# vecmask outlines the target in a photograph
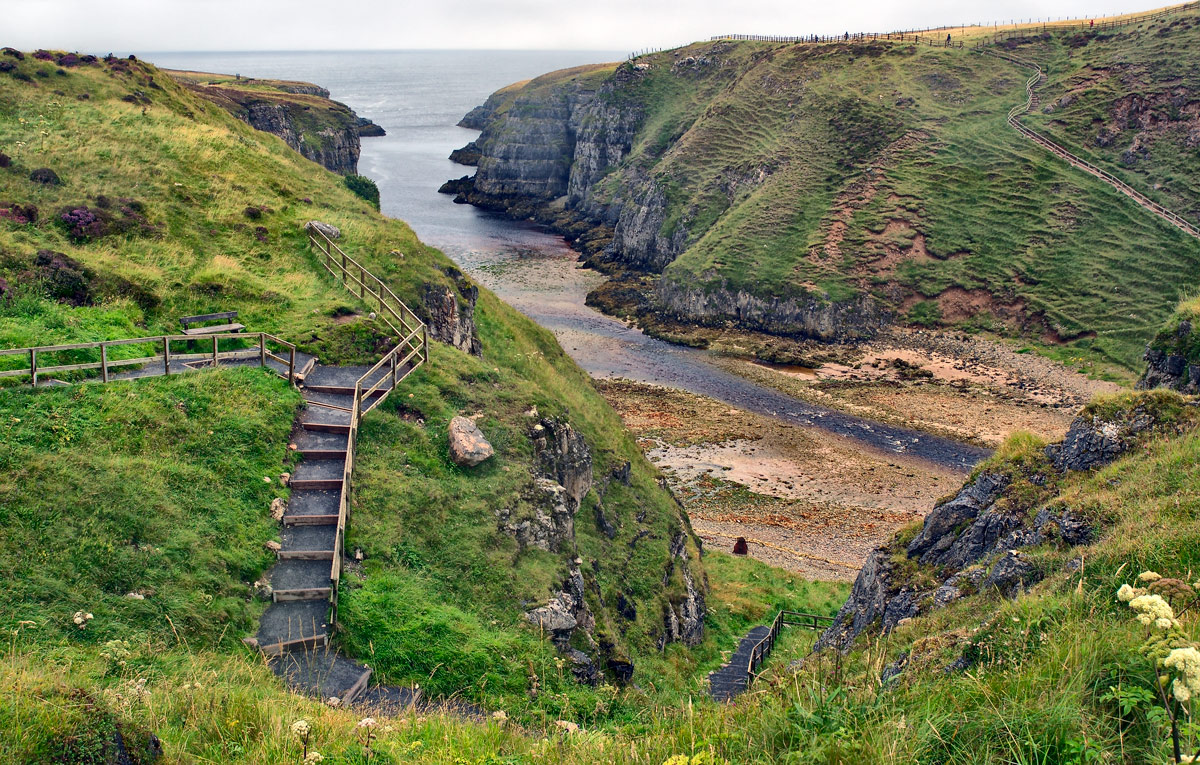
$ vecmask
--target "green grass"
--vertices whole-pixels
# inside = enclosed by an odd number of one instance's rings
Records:
[[[260,370],[235,370],[150,380],[32,391],[15,389],[0,394],[0,421],[5,440],[0,459],[0,572],[6,584],[0,618],[9,630],[25,619],[37,625],[27,633],[40,644],[97,646],[110,639],[162,639],[178,633],[196,646],[232,645],[255,630],[258,610],[250,587],[273,559],[262,544],[279,533],[267,510],[272,497],[285,493],[278,481],[287,453],[287,438],[300,397],[281,380]],[[82,631],[71,620],[77,610],[94,613],[95,620]]]

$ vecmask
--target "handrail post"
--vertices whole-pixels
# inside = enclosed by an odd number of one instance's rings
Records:
[[[393,351],[390,356],[390,363],[392,383],[392,390],[394,391],[397,386],[397,366],[396,353]]]
[[[290,347],[289,361],[288,380],[290,384],[295,384],[295,363],[296,349],[294,345]]]
[[[216,369],[219,361],[218,356],[218,337],[215,333],[212,337],[212,360],[213,368]]]
[[[109,383],[109,375],[107,361],[107,346],[104,342],[100,343],[101,361],[101,365],[102,383]]]
[[[265,333],[259,333],[260,347],[260,366],[264,368],[266,367]]]
[[[36,349],[30,348],[30,363],[31,383],[31,387],[36,388],[37,386],[37,368]]]
[[[169,342],[168,337],[162,336],[164,355],[164,376],[169,376],[170,374]]]

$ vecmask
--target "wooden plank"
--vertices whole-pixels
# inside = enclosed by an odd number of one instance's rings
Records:
[[[339,515],[289,515],[283,517],[283,524],[286,526],[312,526],[335,525],[339,522]]]
[[[323,423],[308,423],[302,422],[301,425],[305,430],[335,433],[350,433],[350,425],[343,425]]]
[[[280,551],[278,554],[278,560],[309,560],[313,561],[328,560],[332,560],[335,552],[331,550],[322,551],[296,550],[292,551]]]
[[[183,330],[183,334],[190,337],[200,335],[204,335],[230,333],[236,333],[246,328],[241,323],[230,323],[230,324],[201,327]]]
[[[0,372],[0,378],[22,376],[30,375],[30,370],[26,368],[22,368],[24,369],[10,370]]]
[[[110,360],[108,363],[110,368],[115,367],[126,366],[138,364],[144,364],[157,361],[161,359],[161,356],[155,355],[156,356],[133,358],[135,359],[126,359]]]
[[[286,641],[259,647],[264,654],[272,656],[278,656],[299,648],[325,647],[328,643],[328,635],[324,633],[313,636]]]
[[[205,321],[211,321],[221,319],[230,319],[237,318],[239,312],[235,311],[228,311],[209,314],[181,317],[179,322],[185,326],[194,323]]]
[[[341,487],[343,483],[343,479],[296,479],[294,478],[289,481],[289,487],[293,489],[315,489],[319,490],[332,489],[337,489]]]
[[[273,602],[295,602],[300,601],[323,600],[328,598],[332,589],[328,587],[315,588],[284,590],[277,590],[273,591]]]
[[[345,460],[348,452],[344,450],[311,450],[299,449],[298,452],[307,460],[332,460],[334,459]]]
[[[98,369],[102,366],[100,362],[85,363],[47,367],[40,367],[38,371],[40,374],[53,372],[72,371],[91,369]]]
[[[354,684],[342,695],[340,706],[345,707],[349,706],[357,695],[366,689],[369,680],[372,674],[372,669],[368,667]]]

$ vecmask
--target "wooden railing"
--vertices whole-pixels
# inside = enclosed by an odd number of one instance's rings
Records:
[[[425,326],[412,310],[391,291],[384,282],[347,254],[326,235],[314,227],[306,227],[310,245],[316,250],[320,263],[351,292],[370,306],[377,304],[379,308],[377,316],[387,324],[398,337],[405,337]]]
[[[322,232],[314,227],[306,227],[310,245],[315,251],[322,266],[351,292],[369,306],[378,306],[377,316],[401,339],[396,345],[356,381],[350,417],[350,426],[339,501],[338,519],[330,581],[331,625],[336,625],[338,596],[344,544],[350,518],[350,501],[359,427],[362,417],[381,404],[402,380],[428,361],[428,329],[424,322],[380,279],[344,251]]]
[[[1007,115],[1007,123],[1023,135],[1072,165],[1104,181],[1121,193],[1129,197],[1144,208],[1193,237],[1200,238],[1200,228],[1182,216],[1154,201],[1111,173],[1077,156],[1055,142],[1021,123],[1020,117],[1030,111],[1036,102],[1035,89],[1044,77],[1044,73],[1038,64],[996,50],[982,50],[984,54],[1006,60],[1035,71],[1025,83],[1027,95],[1026,103],[1015,105]]]
[[[773,650],[784,627],[789,626],[795,626],[815,630],[820,630],[831,625],[834,621],[833,617],[829,617],[806,613],[781,610],[776,616],[767,635],[752,647],[748,663],[748,682],[752,682],[757,677],[759,669]]]
[[[271,335],[262,332],[234,334],[165,335],[104,341],[0,350],[0,357],[16,356],[27,360],[27,366],[0,371],[0,378],[28,377],[31,387],[37,387],[40,379],[55,373],[95,372],[99,375],[87,375],[82,381],[98,380],[105,383],[113,379],[112,370],[124,367],[161,363],[164,375],[170,375],[173,365],[193,365],[204,362],[218,367],[222,361],[258,359],[260,366],[270,368],[294,384],[296,380],[296,346]],[[137,345],[145,346],[155,351],[150,355],[140,355],[130,358],[111,358],[110,349]],[[198,343],[212,346],[201,352],[172,352],[171,343]],[[274,360],[286,369],[285,373],[268,365],[267,359]],[[58,363],[62,354],[72,354],[71,363]],[[221,343],[239,345],[237,349],[221,351]],[[80,355],[94,360],[78,361]],[[284,355],[277,355],[272,348],[277,349]]]

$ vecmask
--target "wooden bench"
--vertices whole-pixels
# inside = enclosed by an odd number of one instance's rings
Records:
[[[232,332],[239,332],[245,329],[244,325],[230,320],[235,320],[238,314],[237,310],[219,313],[182,317],[180,321],[184,335],[195,335]],[[225,320],[227,323],[216,325],[191,327],[192,324]]]

